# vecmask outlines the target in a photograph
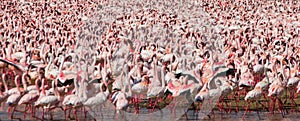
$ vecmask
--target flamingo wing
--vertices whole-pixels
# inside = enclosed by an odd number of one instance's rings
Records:
[[[38,93],[30,93],[26,94],[22,97],[18,103],[19,105],[29,103],[35,102],[38,98],[39,97]]]
[[[14,67],[18,70],[23,72],[27,70],[27,68],[26,67],[22,67],[22,66],[14,63],[10,61],[0,58],[0,61],[5,63]]]

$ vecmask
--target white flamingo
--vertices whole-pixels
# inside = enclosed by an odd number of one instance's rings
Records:
[[[120,85],[123,85],[123,88],[121,88],[121,91],[118,91],[112,94],[111,99],[113,104],[114,104],[117,111],[119,114],[119,110],[125,109],[128,105],[129,103],[128,98],[131,97],[132,97],[132,92],[130,84],[131,83],[130,80],[130,73],[128,71],[130,70],[126,70],[122,72],[125,73],[124,76],[121,77],[121,80],[125,79],[122,77],[126,77],[127,86],[125,83],[124,85],[124,81],[121,81],[122,84]],[[126,87],[130,88],[129,89],[129,92],[126,93],[125,90],[126,92]]]
[[[153,66],[154,64],[153,72],[154,76],[154,80],[152,81],[150,86],[149,87],[147,94],[147,98],[157,97],[158,96],[162,95],[165,89],[165,81],[164,76],[165,71],[164,67],[161,67],[161,79],[157,78],[159,77],[158,75],[157,64],[156,57],[154,60]],[[160,85],[162,86],[159,86]]]
[[[78,80],[76,79],[72,80],[74,81],[74,86],[75,84],[74,88],[75,94],[70,94],[65,96],[62,102],[62,104],[64,107],[65,120],[66,119],[67,119],[66,111],[69,109],[70,111],[71,107],[70,103],[71,99],[76,98],[78,94]],[[69,113],[69,115],[68,118],[70,115]]]
[[[8,88],[5,78],[6,78],[6,74],[2,74],[2,79],[1,79],[4,86],[5,90],[4,92],[0,91],[0,105],[1,107],[1,103],[6,100],[9,95],[8,94]]]
[[[83,103],[83,105],[88,107],[91,108],[96,108],[96,106],[102,105],[107,99],[109,95],[109,91],[107,87],[105,92],[104,93],[102,89],[103,83],[101,83],[100,86],[100,92],[95,95],[95,96],[90,98]],[[85,114],[86,116],[86,111]]]
[[[43,111],[45,107],[46,108],[48,113],[50,111],[55,108],[56,108],[60,101],[60,97],[61,98],[57,90],[57,82],[53,82],[52,85],[53,88],[54,86],[54,95],[45,96],[45,91],[44,86],[43,82],[44,83],[44,79],[42,80],[43,84],[42,82],[42,93],[40,97],[35,103],[34,105],[40,107],[44,108],[43,109]],[[43,112],[42,119],[44,119],[44,111]],[[53,118],[52,116],[51,114],[51,118]]]
[[[84,103],[87,99],[87,94],[86,96],[87,90],[86,91],[87,83],[83,81],[85,80],[81,80],[80,86],[78,92],[76,96],[71,98],[69,102],[68,102],[71,107],[72,105],[72,108],[74,109],[74,113],[76,120],[77,118],[77,109],[82,107]]]
[[[28,90],[28,87],[26,86],[24,86],[24,90],[27,91],[29,91],[23,96],[22,96],[18,103],[18,105],[22,105],[22,104],[26,105],[25,108],[24,114],[24,118],[25,118],[27,110],[28,105],[30,105],[30,109],[32,112],[30,113],[34,113],[33,106],[34,102],[36,102],[38,100],[39,96],[39,87],[38,85],[39,79],[36,79],[35,85],[33,85],[30,87],[35,86],[35,89],[32,88],[32,90]],[[24,75],[26,75],[24,72],[22,79],[24,84],[25,83],[26,83]]]
[[[15,109],[18,104],[18,102],[21,98],[22,96],[22,92],[20,88],[20,86],[18,82],[20,76],[18,74],[15,78],[15,80],[14,80],[16,84],[16,89],[17,87],[18,92],[10,95],[9,96],[7,99],[6,103],[9,107],[8,108],[8,112],[10,112],[11,110],[11,108],[13,108],[11,114],[10,115],[11,119],[13,119],[13,114],[14,116]]]
[[[245,97],[245,101],[247,101],[252,100],[250,101],[255,101],[256,103],[256,108],[257,108],[257,104],[259,103],[262,104],[259,102],[258,101],[262,95],[263,94],[262,92],[262,88],[260,86],[256,86],[255,88],[247,93]],[[243,117],[245,116],[248,111],[249,108],[249,101],[248,104],[246,107],[246,110]],[[257,109],[257,113],[259,118],[260,118],[259,114],[259,110]]]

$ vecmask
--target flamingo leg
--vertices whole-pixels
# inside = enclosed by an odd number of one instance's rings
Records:
[[[68,116],[66,117],[71,118],[70,113],[71,115],[71,109],[69,108]]]
[[[153,105],[152,106],[152,112],[154,112],[155,108],[157,105],[158,101],[155,101]]]
[[[32,117],[35,117],[35,108],[32,104],[31,106],[32,110],[31,108],[32,112],[31,110]]]
[[[226,113],[230,113],[231,112],[231,108],[230,104],[231,106],[230,102],[231,103],[230,101],[228,105],[228,101],[229,99],[228,96],[226,102],[223,97],[222,99],[223,101],[224,102],[226,107],[227,107]]]
[[[76,121],[78,120],[77,117],[77,111],[78,110],[74,109],[74,113],[73,111],[75,118]]]
[[[148,101],[148,102],[150,109],[147,111],[149,112],[153,111],[154,109],[153,102],[152,104],[152,99],[151,97]],[[152,107],[152,110],[151,109]]]
[[[198,115],[201,105],[199,103],[198,107],[196,104],[195,113],[195,117],[197,121],[198,119]]]
[[[11,107],[9,106],[7,110],[7,111],[10,115],[11,111]]]
[[[224,110],[223,106],[222,102],[223,104],[223,99],[221,99],[218,103],[218,107],[220,112],[222,112]]]
[[[45,110],[44,112],[44,107],[42,107],[42,118],[44,121]]]
[[[100,109],[99,113],[100,111],[100,115],[103,119],[102,108],[100,106],[99,111]]]
[[[271,111],[272,114],[274,114],[274,111],[276,99],[275,99],[271,97],[271,101],[272,100],[269,107],[270,108],[269,111]]]
[[[34,118],[38,119],[39,118],[35,116],[35,113],[37,109],[38,111],[39,107],[34,107],[33,105],[34,111],[34,112],[32,116],[32,118]]]
[[[14,106],[10,116],[11,119],[14,119],[14,116],[13,118],[15,110],[16,107]]]
[[[236,114],[239,110],[239,105],[238,107],[239,98],[238,96],[238,100],[235,94],[234,99],[235,97],[235,101],[236,107],[235,108]]]
[[[295,97],[294,91],[293,89],[290,93],[290,98],[292,105],[293,106],[297,106],[297,105],[294,99]]]
[[[25,106],[25,110],[23,114],[23,118],[26,119],[26,115],[27,111],[26,113],[28,107],[27,103]]]
[[[261,116],[260,118],[258,106],[259,104],[257,100],[255,106],[256,108],[256,110],[259,120],[261,120]]]
[[[281,98],[280,100],[277,96],[278,104],[279,111],[281,112],[283,118],[284,118],[284,114],[285,116],[283,109],[283,104],[281,100]]]
[[[65,106],[63,111],[64,111],[65,120],[67,120],[67,113],[66,115],[67,110]]]
[[[138,114],[139,112],[139,100],[137,95],[136,94],[134,98],[135,108],[135,114]]]
[[[247,102],[247,106],[245,107],[245,111],[243,116],[243,120],[245,118],[247,111],[248,113],[249,107],[249,102]]]
[[[262,106],[263,110],[267,110],[268,112],[268,108],[262,103],[258,100],[257,103],[258,103]]]
[[[83,107],[84,119],[86,119],[86,116],[87,112],[85,108],[86,107]]]

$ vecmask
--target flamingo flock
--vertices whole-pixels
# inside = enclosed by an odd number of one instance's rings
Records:
[[[22,112],[25,120],[28,114],[37,119],[54,119],[53,114],[57,111],[63,111],[66,120],[74,118],[80,120],[77,116],[81,113],[86,117],[87,113],[95,107],[101,107],[108,101],[114,104],[116,112],[123,110],[140,115],[142,109],[148,109],[152,112],[165,107],[161,105],[168,105],[170,100],[176,101],[177,97],[189,93],[193,95],[194,109],[202,111],[205,101],[216,98],[217,108],[212,110],[230,113],[233,108],[237,112],[242,109],[245,115],[253,109],[252,103],[256,104],[255,108],[259,117],[259,107],[268,112],[275,113],[277,108],[283,117],[288,113],[287,106],[293,106],[291,110],[299,112],[297,95],[300,91],[299,44],[299,7],[296,2],[286,1],[269,1],[265,3],[261,1],[219,1],[205,0],[189,2],[191,4],[183,4],[179,2],[169,2],[161,1],[154,4],[152,8],[142,7],[152,3],[148,1],[143,3],[128,2],[126,7],[119,9],[133,8],[131,12],[119,13],[118,9],[103,6],[116,5],[125,6],[122,1],[76,1],[71,0],[64,3],[59,1],[37,1],[33,2],[12,0],[13,1],[1,1],[0,28],[0,73],[1,77],[0,88],[0,103],[1,108],[8,106],[7,110],[11,119],[15,119],[15,112]],[[77,66],[83,66],[83,62],[89,63],[88,70],[94,70],[87,74]],[[190,9],[183,11],[176,11],[162,6],[177,6]],[[75,50],[86,44],[96,48],[85,48],[91,52],[84,54],[85,50]],[[102,16],[107,17],[106,19],[95,19]],[[97,9],[100,13],[91,13]],[[97,23],[96,27],[89,24]],[[36,113],[42,111],[42,116]],[[91,41],[96,38],[96,43]],[[172,110],[176,109],[176,103]],[[273,3],[277,6],[272,8]],[[100,11],[98,7],[103,7]]]

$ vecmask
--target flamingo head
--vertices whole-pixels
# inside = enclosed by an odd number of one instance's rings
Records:
[[[67,78],[64,77],[66,77],[64,73],[62,72],[60,72],[57,78],[59,80],[63,81]]]

